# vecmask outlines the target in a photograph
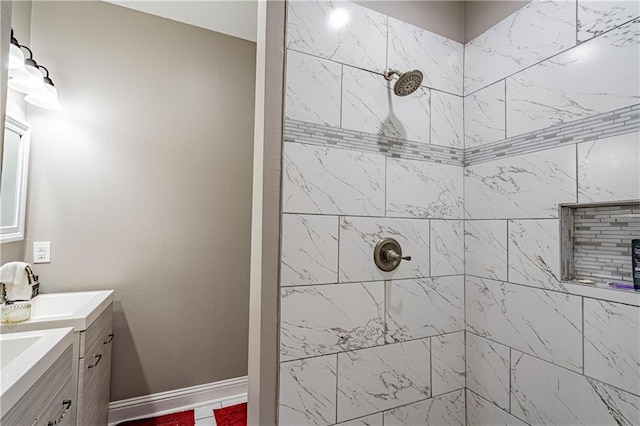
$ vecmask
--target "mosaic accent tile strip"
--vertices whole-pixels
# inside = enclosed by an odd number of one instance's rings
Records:
[[[575,208],[573,217],[574,223],[574,275],[575,279],[614,280],[632,281],[631,252],[631,239],[640,237],[640,203],[620,206],[581,207]]]
[[[466,166],[492,161],[501,158],[516,156],[539,151],[631,133],[640,130],[640,103],[601,114],[521,135],[473,148],[462,149],[405,140],[388,136],[372,134],[290,119],[285,120],[284,137],[285,142],[293,142],[380,154],[391,157]]]
[[[633,132],[640,129],[640,103],[605,113],[574,121],[550,127],[537,131],[516,136],[474,148],[465,150],[464,160],[465,166],[491,161],[499,158],[520,155],[549,149],[562,146],[575,144]]]
[[[315,124],[296,120],[286,119],[284,127],[284,142],[293,142],[380,154],[391,157],[427,161],[462,166],[464,154],[462,149],[409,141],[382,135],[372,134],[332,127],[327,125]]]

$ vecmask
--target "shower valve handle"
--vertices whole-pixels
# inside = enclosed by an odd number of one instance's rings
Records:
[[[409,256],[402,256],[402,249],[397,241],[392,238],[383,238],[375,245],[373,256],[376,266],[381,270],[385,272],[391,272],[398,268],[402,260],[410,261],[413,257]]]
[[[411,256],[403,256],[399,255],[396,251],[392,249],[388,249],[386,252],[386,257],[387,259],[392,261],[400,259],[404,260],[411,261]]]

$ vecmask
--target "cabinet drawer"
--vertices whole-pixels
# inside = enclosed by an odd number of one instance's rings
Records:
[[[65,426],[71,424],[72,384],[71,378],[70,377],[52,400],[51,400],[38,419],[37,426]]]
[[[61,387],[71,378],[72,370],[72,348],[70,345],[59,358],[54,363],[36,382],[6,415],[2,417],[1,424],[6,425],[30,425],[34,424],[43,410],[47,405],[55,396]]]
[[[84,331],[80,333],[79,357],[84,358],[87,352],[97,341],[103,332],[105,327],[109,326],[112,321],[112,310],[113,304],[110,304],[90,326]]]
[[[87,351],[85,357],[79,361],[79,382],[77,424],[81,426],[106,425],[108,421],[108,407],[110,392],[111,359],[112,341],[112,326],[107,326],[91,348]]]

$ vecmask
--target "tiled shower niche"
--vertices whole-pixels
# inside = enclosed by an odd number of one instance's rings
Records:
[[[618,281],[632,282],[631,249],[631,239],[640,239],[640,201],[628,202],[607,203],[597,204],[573,204],[560,206],[561,264],[562,279],[566,281],[583,280],[592,280],[597,282]]]

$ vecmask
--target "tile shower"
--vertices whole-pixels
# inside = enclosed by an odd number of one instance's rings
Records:
[[[640,199],[640,11],[637,2],[587,2],[579,1],[534,1],[465,45],[347,2],[289,2],[287,14],[287,57],[284,150],[281,289],[279,423],[284,425],[497,424],[640,424],[640,297],[609,297],[615,290],[581,293],[560,280],[558,204]],[[411,260],[392,272],[380,272],[373,263],[372,251],[380,237],[395,237]],[[381,74],[388,68],[423,70],[423,87],[408,97],[396,97]],[[334,10],[351,17],[345,28],[338,28]]]

